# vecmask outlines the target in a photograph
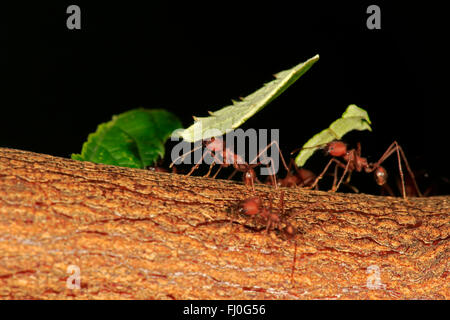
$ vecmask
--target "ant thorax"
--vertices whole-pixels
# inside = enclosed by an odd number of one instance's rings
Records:
[[[367,158],[362,157],[358,156],[356,156],[356,170],[361,173],[362,169],[365,169],[369,167],[369,165],[367,161]]]
[[[224,143],[222,139],[220,138],[214,138],[214,137],[212,138],[203,142],[205,146],[209,151],[214,152],[223,152],[224,150]]]
[[[354,150],[350,150],[350,151],[346,153],[343,157],[343,158],[348,164],[348,168],[351,172],[352,171],[356,170],[357,172],[361,172],[363,168],[368,168],[368,166],[367,159],[359,156],[356,154]]]

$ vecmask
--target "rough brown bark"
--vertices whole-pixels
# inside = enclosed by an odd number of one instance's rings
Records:
[[[233,210],[237,203],[252,194],[249,189],[237,183],[94,164],[16,150],[0,148],[0,298],[64,299],[69,298],[204,299],[449,299],[450,212],[449,197],[413,198],[406,202],[400,198],[322,192],[297,189],[284,189],[287,220],[298,228],[296,269],[292,283],[290,277],[294,251],[294,241],[285,239],[275,230],[266,235],[262,223],[239,217]],[[68,265],[80,267],[81,289],[67,289]],[[278,207],[280,191],[268,186],[257,186],[257,192],[268,202],[268,194],[274,197],[274,207]]]

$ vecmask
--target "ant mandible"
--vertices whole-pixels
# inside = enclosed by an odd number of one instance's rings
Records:
[[[403,198],[406,199],[405,185],[401,162],[401,158],[405,163],[406,167],[412,180],[418,195],[422,196],[416,182],[414,175],[409,165],[403,150],[397,142],[395,141],[390,145],[378,161],[374,163],[368,163],[367,158],[361,157],[361,144],[357,142],[357,148],[348,150],[346,144],[341,141],[333,141],[326,145],[325,150],[332,157],[321,174],[316,179],[310,188],[314,188],[325,173],[332,162],[335,162],[337,166],[344,168],[344,171],[337,185],[336,184],[336,174],[333,183],[332,191],[337,191],[348,171],[350,177],[353,171],[361,172],[363,170],[367,173],[374,172],[374,175],[376,183],[381,186],[387,183],[387,172],[385,168],[380,165],[395,152],[397,152],[398,164],[401,180]],[[335,157],[341,157],[347,164],[344,164]]]
[[[262,150],[250,163],[246,163],[242,157],[226,146],[222,138],[217,138],[213,137],[202,142],[202,145],[204,145],[206,149],[199,161],[191,169],[187,175],[191,175],[199,167],[206,155],[210,155],[213,159],[213,160],[205,177],[209,177],[211,173],[212,169],[215,164],[219,164],[221,165],[212,178],[216,178],[221,169],[232,165],[235,170],[227,179],[231,179],[236,172],[243,172],[243,180],[246,186],[251,186],[253,191],[255,182],[258,182],[254,168],[264,163],[258,162],[255,161],[262,156],[273,144],[280,150],[277,142],[273,141]],[[273,165],[274,160],[270,157],[265,157],[270,160],[271,177],[272,183],[278,189],[275,172]],[[173,161],[170,166],[171,168],[178,159],[183,160],[187,155],[203,146],[200,146],[182,155]],[[283,165],[287,169],[286,163],[280,151],[280,153]],[[269,167],[269,163],[265,164]]]

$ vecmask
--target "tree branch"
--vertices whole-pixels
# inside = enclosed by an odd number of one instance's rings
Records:
[[[252,195],[251,190],[235,182],[161,173],[88,163],[0,147],[0,297],[17,299],[34,298],[64,299],[68,298],[99,299],[121,298],[145,299],[449,299],[450,209],[450,196],[408,199],[352,194],[330,193],[297,189],[285,189],[286,219],[300,231],[294,240],[285,240],[276,229],[266,234],[264,222],[244,219],[234,212],[238,202]],[[279,208],[280,191],[270,186],[258,185],[256,191],[268,206],[269,194],[274,198],[274,208]],[[70,264],[80,269],[81,289],[70,289],[66,283],[75,284],[67,271]],[[291,275],[295,246],[294,241],[297,245],[297,256],[293,281]]]

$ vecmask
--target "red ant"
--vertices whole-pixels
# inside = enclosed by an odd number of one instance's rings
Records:
[[[221,169],[232,165],[235,169],[228,179],[230,179],[234,176],[236,172],[243,172],[243,180],[246,186],[252,186],[253,192],[255,182],[258,182],[254,168],[264,163],[261,162],[254,162],[259,158],[274,144],[280,151],[277,141],[273,141],[262,150],[250,163],[251,164],[246,163],[242,157],[229,148],[227,148],[222,138],[217,138],[213,137],[208,140],[202,142],[206,149],[205,151],[200,159],[192,168],[187,175],[191,175],[200,165],[206,155],[210,155],[213,159],[213,160],[205,177],[209,177],[213,167],[216,163],[221,165],[212,178],[216,178]],[[184,154],[173,161],[170,166],[171,168],[175,162],[180,159],[182,160],[189,154],[201,147],[200,146]],[[271,173],[272,184],[276,187],[278,187],[276,180],[275,171],[271,165],[272,175]],[[282,161],[285,168],[288,169],[284,159],[281,154]],[[269,159],[272,165],[274,160],[270,157],[265,157]]]
[[[283,178],[278,180],[278,186],[283,187],[304,187],[311,186],[316,179],[316,175],[312,171],[302,168],[298,168],[295,163],[292,158],[288,167],[286,176]],[[291,170],[292,166],[294,166],[294,174]]]
[[[259,196],[248,198],[239,203],[238,212],[248,217],[253,217],[258,216],[262,218],[266,223],[266,232],[268,233],[271,228],[277,229],[281,231],[285,237],[285,238],[289,240],[293,239],[297,232],[295,228],[290,224],[284,220],[284,191],[282,191],[280,196],[281,208],[281,215],[273,211],[272,206],[272,198],[270,198],[270,205],[268,209],[262,205],[262,200]],[[293,281],[293,277],[295,268],[296,256],[297,248],[297,244],[298,243],[294,242],[295,246],[294,253],[293,264],[291,274],[291,282]],[[286,226],[282,229],[280,227],[282,223]]]
[[[361,157],[361,145],[358,141],[356,149],[348,150],[346,144],[341,141],[334,141],[327,144],[324,150],[333,157],[328,163],[323,171],[316,179],[310,188],[314,188],[328,169],[332,162],[336,162],[335,174],[338,166],[345,169],[337,185],[336,184],[336,173],[333,183],[332,191],[337,191],[345,176],[349,172],[348,180],[349,180],[352,172],[355,171],[360,172],[364,169],[366,173],[374,172],[374,175],[376,183],[381,186],[385,185],[387,181],[387,172],[385,168],[380,165],[395,152],[397,152],[398,164],[401,180],[403,198],[406,199],[406,195],[404,177],[401,164],[401,158],[405,163],[406,167],[412,180],[418,195],[422,196],[416,182],[414,175],[410,167],[403,151],[399,144],[395,140],[376,163],[368,163],[367,158]],[[334,157],[342,157],[347,164],[343,163]]]

